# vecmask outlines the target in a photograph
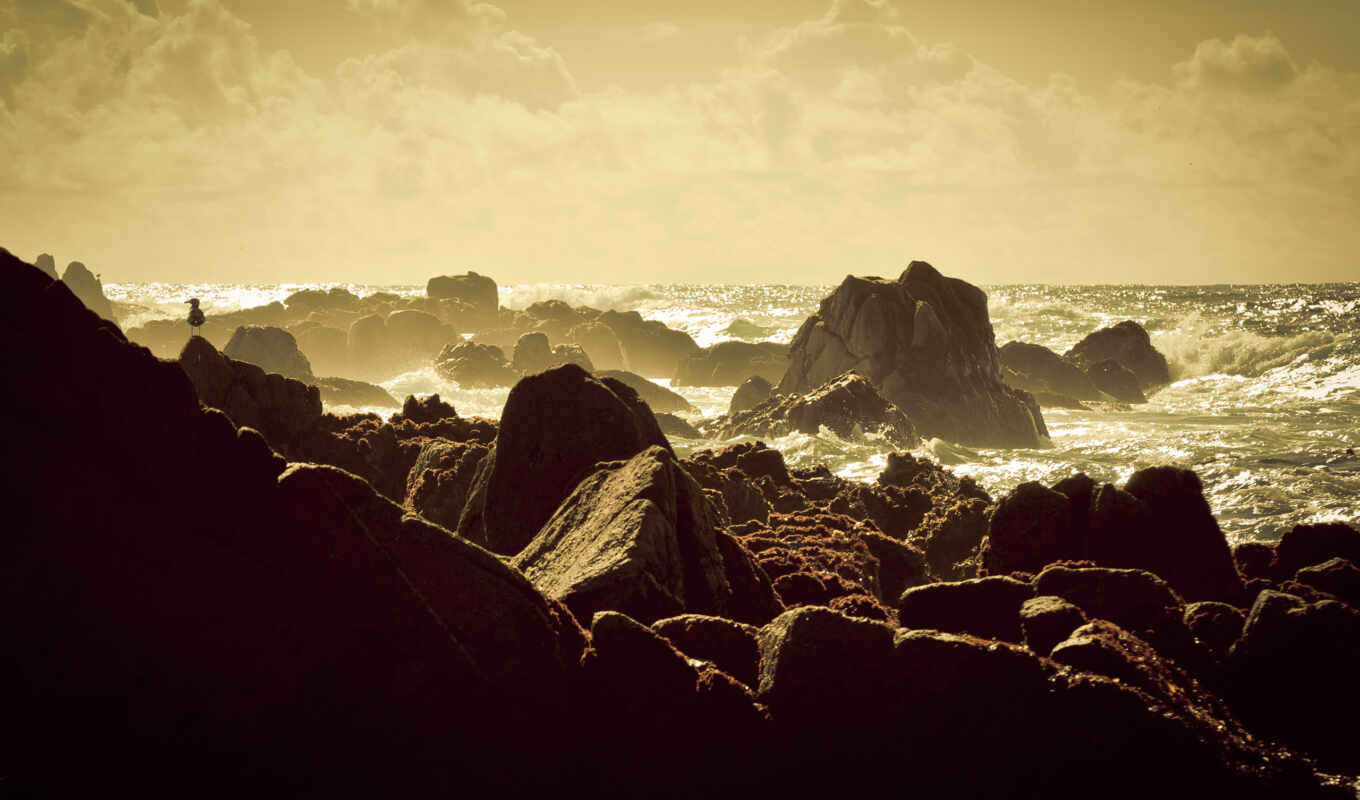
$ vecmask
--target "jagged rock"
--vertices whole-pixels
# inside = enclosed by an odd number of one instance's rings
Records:
[[[1339,736],[1335,721],[1351,721],[1360,716],[1360,687],[1355,678],[1360,672],[1360,611],[1332,599],[1311,603],[1290,594],[1265,590],[1258,595],[1248,615],[1240,639],[1233,645],[1230,657],[1234,667],[1233,704],[1252,728],[1320,758],[1325,766],[1355,774],[1360,768],[1360,757],[1350,736]]]
[[[1294,577],[1297,582],[1330,595],[1360,610],[1360,570],[1349,561],[1339,558],[1332,558],[1326,562],[1299,570]]]
[[[221,350],[222,354],[236,360],[254,364],[269,372],[310,383],[314,380],[311,364],[299,349],[297,342],[291,333],[280,328],[260,326],[241,326],[236,329],[227,345]]]
[[[1042,393],[1061,395],[1078,400],[1104,400],[1102,393],[1085,373],[1073,364],[1042,345],[1011,341],[1001,347],[999,353],[1001,364],[1013,372],[1014,376],[1008,376],[1007,383],[1016,388],[1027,390],[1038,396]]]
[[[413,395],[408,396],[402,406],[402,411],[393,417],[394,423],[408,420],[415,423],[432,423],[447,419],[457,419],[457,414],[453,405],[441,399],[439,394],[435,393],[423,398],[418,398]]]
[[[788,366],[788,346],[770,342],[755,344],[736,340],[722,342],[688,356],[680,361],[672,383],[677,386],[738,386],[753,375],[758,375],[773,383],[780,380]]]
[[[618,336],[607,326],[594,320],[577,323],[567,330],[563,336],[564,340],[580,345],[596,368],[601,371],[622,371],[625,365],[624,359]]]
[[[882,438],[895,448],[912,448],[919,442],[911,420],[901,410],[883,397],[866,377],[852,372],[841,375],[802,395],[776,395],[753,409],[723,418],[714,423],[720,438],[728,439],[743,436],[774,438],[797,432],[815,435],[825,428],[844,439]]]
[[[670,449],[651,412],[630,388],[610,379],[596,380],[577,365],[570,364],[521,379],[512,389],[504,407],[494,449],[482,463],[458,528],[460,534],[499,553],[513,555],[527,545],[580,480],[599,462],[630,458],[653,444]]]
[[[1201,601],[1187,605],[1183,617],[1183,621],[1192,634],[1199,640],[1219,659],[1226,658],[1231,646],[1241,635],[1244,623],[1244,616],[1241,610],[1229,604],[1215,601]]]
[[[1281,573],[1288,576],[1305,567],[1323,563],[1333,558],[1341,558],[1360,565],[1360,530],[1346,522],[1326,522],[1297,525],[1283,535],[1275,548]]]
[[[1090,374],[1091,367],[1107,360],[1114,360],[1135,375],[1143,392],[1168,384],[1171,380],[1169,368],[1165,357],[1152,346],[1148,333],[1141,325],[1132,321],[1125,321],[1111,327],[1098,330],[1088,335],[1064,354],[1064,358]]]
[[[900,598],[903,592],[912,587],[924,585],[930,582],[924,553],[918,548],[871,530],[859,532],[860,537],[870,552],[879,562],[879,582],[883,599]]]
[[[438,300],[455,299],[484,318],[493,317],[499,308],[498,287],[494,279],[469,270],[466,274],[438,276],[428,279],[426,292],[427,297]]]
[[[1139,404],[1148,402],[1137,377],[1133,372],[1114,359],[1106,359],[1089,365],[1086,373],[1090,380],[1099,390],[1124,403]]]
[[[400,404],[381,386],[360,381],[334,377],[312,378],[310,383],[318,388],[323,404],[327,406],[347,406],[359,408],[397,408]]]
[[[457,526],[479,464],[489,451],[489,446],[476,442],[451,442],[433,438],[423,446],[408,474],[406,484],[405,507],[436,523],[452,529]]]
[[[687,421],[673,414],[665,413],[656,413],[655,417],[662,432],[669,437],[696,439],[702,438],[702,434]]]
[[[619,381],[632,388],[653,411],[663,413],[694,412],[694,408],[683,396],[642,376],[624,370],[602,369],[596,371],[596,375],[601,378],[608,377]]]
[[[203,405],[223,410],[237,426],[256,428],[275,446],[284,449],[296,441],[300,434],[322,416],[322,403],[319,390],[314,386],[274,373],[267,373],[259,366],[231,359],[220,353],[204,337],[192,337],[185,345],[178,362],[189,378]]]
[[[759,375],[753,375],[739,385],[730,402],[728,412],[729,416],[753,409],[761,404],[771,396],[773,389],[771,382]]]
[[[580,618],[589,618],[601,610],[618,611],[644,622],[687,612],[721,613],[731,592],[716,543],[713,519],[700,487],[684,472],[668,449],[653,446],[628,461],[609,464],[583,480],[512,562],[544,593],[565,603]]]
[[[55,280],[59,278],[56,270],[54,257],[50,254],[44,253],[37,256],[33,264],[36,267],[49,277]]]
[[[435,359],[435,371],[443,377],[467,387],[496,387],[513,385],[520,375],[505,358],[501,349],[495,346],[466,341],[458,344],[446,345]]]
[[[757,627],[718,617],[695,614],[688,614],[658,620],[651,627],[688,657],[711,662],[728,674],[750,687],[757,686],[760,657]]]
[[[688,334],[670,329],[660,321],[644,320],[637,311],[624,312],[606,311],[600,315],[599,322],[610,328],[618,339],[625,363],[625,368],[645,376],[670,378],[674,376],[679,363],[682,359],[698,351],[699,347]]]
[[[800,329],[791,346],[791,365],[777,388],[783,394],[801,394],[850,369],[863,373],[912,420],[921,436],[939,437],[969,445],[1039,447],[1047,433],[1033,396],[1004,384],[984,293],[966,282],[945,277],[925,262],[913,262],[897,281],[849,276]]]
[[[106,320],[115,321],[111,303],[104,294],[102,283],[84,264],[78,261],[72,261],[67,267],[61,279],[85,306]]]
[[[1020,611],[1022,604],[1033,596],[1034,588],[1031,584],[1006,576],[993,576],[956,582],[935,583],[909,588],[903,592],[897,604],[899,624],[906,628],[926,628],[1018,643],[1022,642]]]
[[[1047,656],[1057,644],[1067,639],[1072,632],[1087,622],[1086,614],[1078,607],[1060,597],[1052,595],[1043,595],[1028,599],[1020,606],[1019,621],[1025,644],[1034,653],[1041,656]]]

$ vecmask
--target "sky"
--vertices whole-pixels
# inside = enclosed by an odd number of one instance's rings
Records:
[[[29,260],[41,252],[87,263],[107,281],[423,283],[429,276],[475,269],[504,283],[759,282],[829,284],[849,273],[895,276],[914,258],[975,283],[1200,283],[1360,281],[1360,0],[1109,0],[744,0],[497,0],[0,0],[0,245]]]

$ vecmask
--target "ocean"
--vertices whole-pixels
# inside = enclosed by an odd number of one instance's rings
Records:
[[[1092,331],[1130,318],[1145,326],[1170,365],[1174,382],[1138,406],[1094,406],[1087,410],[1045,409],[1052,445],[1042,449],[973,449],[938,440],[927,441],[917,451],[975,479],[996,497],[1025,481],[1050,483],[1080,470],[1099,480],[1120,482],[1141,467],[1170,463],[1197,471],[1213,511],[1231,541],[1276,540],[1295,523],[1360,517],[1360,283],[1331,284],[1176,286],[985,286],[998,346],[1014,339],[1039,344],[1061,353]],[[834,286],[748,285],[592,285],[536,284],[501,286],[501,305],[516,308],[549,298],[602,309],[634,310],[688,333],[703,347],[730,338],[787,342]],[[208,310],[227,311],[281,300],[298,289],[343,286],[360,295],[381,291],[422,296],[424,286],[385,286],[336,283],[267,285],[112,283],[104,287],[109,299],[135,307],[125,330],[151,319],[183,317],[185,296],[198,296]],[[795,467],[822,463],[849,479],[873,480],[886,462],[886,447],[872,442],[846,441],[826,432],[815,436],[797,434],[769,442]],[[509,390],[463,389],[426,368],[382,383],[396,397],[437,392],[465,416],[498,417]],[[699,409],[694,418],[724,414],[734,388],[673,387]],[[725,444],[719,441],[674,439],[673,444],[680,455]]]

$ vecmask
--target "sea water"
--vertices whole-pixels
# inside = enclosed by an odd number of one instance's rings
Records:
[[[1052,442],[1043,449],[978,449],[932,439],[916,450],[980,481],[995,497],[1028,480],[1050,483],[1080,470],[1098,480],[1121,482],[1139,468],[1166,463],[1193,469],[1201,476],[1210,505],[1231,540],[1274,540],[1295,523],[1360,517],[1360,283],[1318,285],[1118,286],[986,286],[997,345],[1013,340],[1042,344],[1060,354],[1093,330],[1131,318],[1145,326],[1170,365],[1174,381],[1141,405],[1094,404],[1087,410],[1047,409],[1044,413]],[[501,305],[518,309],[545,298],[603,309],[633,310],[690,334],[702,347],[730,338],[787,342],[833,287],[776,285],[596,285],[538,284],[502,286]],[[110,299],[131,306],[125,329],[155,318],[182,317],[185,297],[198,296],[210,313],[266,304],[300,289],[341,286],[361,295],[379,291],[422,296],[422,286],[371,286],[352,284],[156,284],[105,284]],[[845,441],[826,431],[818,436],[797,434],[771,441],[794,467],[822,463],[845,477],[872,481],[886,462],[887,446],[879,442]],[[427,368],[395,377],[383,384],[396,397],[437,392],[463,415],[498,417],[509,389],[463,389]],[[693,420],[725,413],[733,388],[672,387],[697,407]],[[719,441],[674,439],[672,444],[681,455],[725,444]]]

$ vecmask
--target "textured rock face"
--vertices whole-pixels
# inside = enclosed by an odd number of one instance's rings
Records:
[[[314,379],[310,363],[300,350],[296,340],[292,334],[282,328],[259,326],[242,326],[237,328],[222,353],[231,358],[257,365],[266,371],[308,382]]]
[[[1119,362],[1111,358],[1091,364],[1086,371],[1091,381],[1099,390],[1124,403],[1139,404],[1148,402],[1136,375]]]
[[[626,462],[616,462],[584,479],[513,562],[545,595],[563,601],[579,619],[589,619],[598,611],[618,611],[645,623],[686,612],[716,613],[724,610],[731,593],[717,546],[713,519],[699,486],[679,467],[671,451],[655,445]]]
[[[897,281],[849,276],[803,325],[791,345],[791,363],[777,390],[785,394],[802,394],[851,369],[867,376],[887,399],[905,411],[923,437],[939,437],[975,446],[1038,447],[1048,433],[1032,395],[1004,385],[984,292],[963,281],[945,277],[925,262],[913,262]]]
[[[520,375],[506,359],[499,347],[471,342],[446,345],[435,359],[435,369],[442,376],[463,386],[476,387],[492,387],[513,385]]]
[[[757,375],[772,383],[780,380],[788,366],[788,347],[774,343],[753,344],[740,341],[725,341],[686,357],[678,365],[673,382],[677,386],[737,386],[753,375]]]
[[[315,423],[322,416],[322,404],[319,390],[300,381],[267,371],[257,365],[234,360],[220,353],[204,337],[192,337],[185,345],[178,362],[190,379],[203,404],[224,411],[236,425],[255,428],[278,447],[285,448],[294,443],[300,434]]]
[[[501,425],[493,451],[481,463],[458,532],[496,552],[511,555],[519,552],[539,531],[560,504],[595,463],[630,458],[653,444],[670,448],[650,411],[627,386],[610,380],[598,381],[576,365],[567,365],[522,379],[511,391],[502,412]]]
[[[728,413],[732,415],[755,408],[769,398],[773,392],[773,387],[770,381],[758,375],[754,375],[739,385],[730,402]]]
[[[606,311],[599,316],[599,322],[611,329],[617,338],[625,363],[625,369],[650,377],[672,378],[681,360],[699,351],[699,347],[689,335],[683,332],[669,329],[661,322],[643,319],[637,311],[626,312]]]
[[[494,279],[469,270],[467,274],[439,276],[433,277],[427,283],[427,296],[437,300],[454,299],[484,316],[494,316],[499,307],[498,287]]]
[[[1102,394],[1081,369],[1045,347],[1035,344],[1013,341],[1001,346],[999,353],[1002,365],[1012,371],[1016,377],[1008,380],[1011,385],[1034,393],[1049,392],[1067,396],[1079,400],[1102,400]]]
[[[73,261],[67,267],[61,279],[85,306],[106,320],[115,321],[111,304],[103,292],[102,282],[81,262]]]
[[[790,396],[776,395],[750,410],[734,414],[717,421],[719,436],[725,439],[746,435],[762,438],[783,436],[795,431],[815,435],[824,427],[843,439],[861,439],[866,436],[882,438],[895,448],[910,449],[919,442],[912,421],[895,405],[887,401],[867,378],[854,372],[839,376],[803,395]]]
[[[1141,325],[1132,321],[1125,321],[1109,328],[1105,328],[1088,335],[1066,353],[1064,358],[1089,373],[1091,368],[1103,361],[1113,360],[1132,372],[1144,392],[1170,383],[1171,379],[1166,358],[1152,346],[1148,333]]]

